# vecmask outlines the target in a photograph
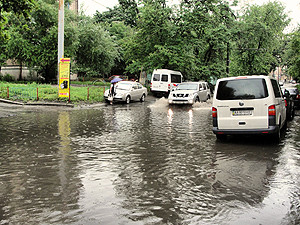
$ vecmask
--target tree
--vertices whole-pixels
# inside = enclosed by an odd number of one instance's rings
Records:
[[[290,37],[290,39],[287,46],[287,49],[285,57],[287,66],[288,66],[288,74],[298,81],[300,80],[300,27],[299,24],[297,30],[292,33]]]
[[[76,56],[75,58],[77,66],[77,69],[80,74],[93,76],[100,77],[98,76],[104,77],[105,74],[109,74],[112,68],[115,64],[115,60],[119,59],[118,48],[113,40],[110,36],[109,33],[102,28],[100,24],[93,22],[90,18],[86,17],[82,17],[80,22],[78,26],[79,30],[78,42],[76,48]]]
[[[188,1],[182,1],[180,10],[181,14],[178,24],[180,28],[180,35],[183,37],[184,43],[190,45],[192,49],[194,57],[194,69],[189,72],[191,78],[196,80],[203,79],[207,80],[212,77],[219,77],[226,74],[227,58],[229,51],[229,44],[232,38],[232,28],[234,24],[235,16],[226,1],[215,0],[209,1],[203,1],[192,0]],[[187,66],[185,70],[190,69]]]
[[[165,6],[165,4],[154,0],[152,1],[143,1],[144,6],[140,10],[139,18],[137,24],[137,30],[130,40],[129,38],[124,48],[125,52],[124,57],[127,64],[127,71],[131,73],[137,73],[142,69],[149,72],[156,68],[162,68],[177,69],[177,65],[174,65],[175,60],[173,56],[179,54],[176,48],[179,38],[176,34],[176,27],[172,20],[172,12],[171,8]],[[173,64],[169,59],[174,59]]]
[[[231,58],[232,63],[231,66],[231,74],[235,75],[268,74],[273,65],[278,65],[278,62],[281,58],[282,52],[279,50],[282,44],[284,35],[283,32],[289,21],[288,17],[284,12],[284,8],[282,4],[276,1],[274,2],[270,2],[261,6],[256,5],[248,6],[243,14],[239,19],[236,32],[235,50],[233,55]]]
[[[7,16],[11,13],[15,14],[17,16],[21,16],[27,18],[29,17],[29,14],[32,8],[34,8],[35,4],[35,0],[20,0],[16,1],[4,0],[0,0],[0,65],[5,61],[6,57],[6,50],[5,45],[9,39],[9,35],[7,31]]]
[[[119,0],[119,5],[115,6],[114,7],[113,9],[109,9],[109,10],[102,13],[101,14],[98,10],[94,16],[96,22],[101,23],[106,23],[110,24],[117,21],[118,22],[122,22],[126,25],[130,26],[131,27],[135,27],[137,24],[137,20],[139,11],[138,9],[138,5],[135,0]]]
[[[58,5],[55,0],[38,0],[35,7],[32,11],[31,16],[28,20],[23,17],[16,17],[14,13],[9,16],[8,25],[11,36],[6,46],[8,50],[8,57],[18,62],[22,65],[23,63],[28,66],[36,69],[45,79],[47,81],[55,80],[57,76],[57,21]],[[66,10],[65,29],[65,56],[73,56],[75,53],[73,46],[77,39],[76,24],[73,22],[76,21],[76,15],[69,10]]]

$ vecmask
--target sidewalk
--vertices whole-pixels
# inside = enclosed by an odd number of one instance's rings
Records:
[[[1,99],[0,97],[0,102],[11,104],[19,105],[34,106],[57,106],[70,107],[74,107],[74,104],[68,103],[49,102],[28,102],[26,103],[8,100],[6,99]]]

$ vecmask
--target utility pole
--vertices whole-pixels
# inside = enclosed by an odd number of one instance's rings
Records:
[[[64,0],[59,0],[59,4],[58,21],[58,62],[58,72],[57,79],[59,85],[59,67],[60,59],[64,57]]]

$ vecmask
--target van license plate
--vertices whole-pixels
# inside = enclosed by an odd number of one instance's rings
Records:
[[[232,110],[232,115],[235,116],[245,116],[252,115],[252,110],[234,110],[233,112]]]

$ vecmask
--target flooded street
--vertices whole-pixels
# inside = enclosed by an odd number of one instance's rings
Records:
[[[263,137],[235,137],[223,142],[217,141],[212,131],[211,107],[210,103],[198,103],[192,107],[169,106],[166,99],[159,99],[149,96],[144,103],[138,103],[107,105],[71,109],[61,108],[46,108],[0,104],[0,224],[182,224],[273,224],[300,224],[300,111],[293,121],[289,122],[285,137],[280,144],[274,144]]]

